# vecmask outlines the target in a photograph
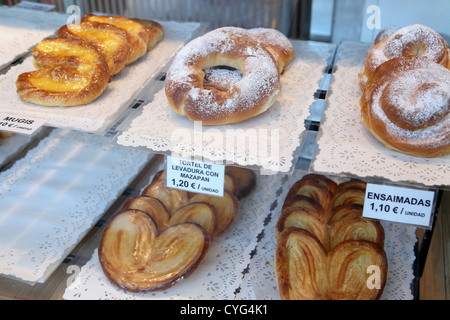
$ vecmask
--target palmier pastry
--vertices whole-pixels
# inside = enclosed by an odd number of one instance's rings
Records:
[[[359,74],[360,86],[363,90],[368,80],[375,70],[382,64],[387,61],[398,57],[407,56],[418,56],[425,57],[436,63],[446,66],[449,58],[448,51],[448,47],[444,39],[434,30],[426,26],[417,24],[405,27],[398,30],[389,36],[375,44],[366,57],[365,68],[363,73]]]
[[[341,243],[331,250],[328,255],[328,280],[330,284],[330,298],[333,300],[375,300],[379,299],[385,286],[387,274],[387,259],[384,251],[375,244],[368,241],[347,240]]]
[[[127,65],[130,58],[130,52],[131,52],[127,34],[124,30],[112,25],[91,21],[82,20],[79,25],[65,25],[56,32],[58,37],[83,40],[95,46],[106,58],[111,76],[117,75]]]
[[[308,231],[316,237],[320,242],[323,246],[325,251],[328,252],[331,244],[330,240],[330,236],[327,224],[323,223],[319,218],[314,211],[307,210],[298,208],[290,208],[284,211],[279,218],[276,225],[276,234],[278,238],[283,230],[290,227],[294,227]]]
[[[369,80],[360,101],[363,121],[368,130],[386,147],[409,155],[426,158],[440,157],[450,153],[450,119],[449,115],[450,97],[450,70],[424,57],[400,57],[386,62],[377,68]]]
[[[189,195],[187,191],[166,187],[164,179],[155,179],[143,190],[142,195],[150,196],[159,199],[165,206],[169,212],[171,217],[175,211],[189,203]]]
[[[327,272],[327,255],[321,243],[310,233],[305,230],[291,227],[282,231],[277,242],[275,258],[275,272],[278,284],[280,295],[282,300],[324,300],[328,299],[329,295]]]
[[[211,205],[207,203],[199,202],[191,203],[185,206],[178,209],[169,220],[169,225],[173,226],[177,224],[188,222],[196,223],[202,226],[208,233],[211,237],[215,237],[217,226],[217,216],[216,209]]]
[[[217,215],[217,228],[213,238],[215,238],[223,234],[228,230],[235,220],[237,216],[238,208],[238,202],[236,197],[228,191],[224,191],[223,197],[219,197],[205,194],[196,194],[190,199],[190,203],[202,202],[207,203],[211,205],[215,208]]]
[[[151,216],[157,225],[159,230],[161,231],[165,229],[169,226],[170,214],[163,203],[159,200],[149,196],[141,195],[130,199],[126,201],[121,210],[129,210],[131,209],[144,211],[146,213]]]
[[[130,64],[134,62],[147,53],[148,43],[149,39],[148,30],[141,24],[131,19],[121,16],[100,16],[89,14],[84,16],[81,22],[81,25],[85,21],[95,22],[105,24],[112,25],[124,31],[128,42],[129,48],[130,53],[126,64]]]
[[[237,184],[237,188],[238,190],[237,194],[239,200],[247,196],[254,188],[256,184],[256,176],[255,172],[249,169],[241,167],[228,166],[225,168],[225,172],[235,177]]]
[[[207,252],[210,244],[210,238],[207,232],[196,223],[181,223],[168,228],[161,232],[152,218],[141,210],[126,210],[115,216],[107,225],[102,236],[98,250],[99,260],[105,275],[112,283],[125,290],[139,292],[163,290],[188,277],[195,271]]]
[[[330,244],[331,248],[335,247],[338,244],[347,240],[366,240],[376,244],[383,249],[384,245],[385,236],[384,229],[378,221],[371,220],[359,217],[355,217],[337,221],[330,225],[329,232],[330,240]]]
[[[203,125],[220,125],[240,122],[256,116],[266,111],[274,102],[281,88],[280,77],[277,64],[270,52],[259,42],[247,36],[242,35],[237,32],[231,32],[229,27],[213,30],[191,41],[179,51],[167,73],[165,81],[165,91],[169,104],[176,113],[187,117],[192,121],[202,122]],[[226,66],[242,71],[243,77],[235,83],[225,92],[213,88],[205,89],[203,84],[204,76],[203,70],[221,65]]]
[[[42,41],[34,48],[32,53],[34,60],[34,64],[40,69],[18,75],[16,82],[17,92],[21,99],[25,101],[45,106],[52,107],[56,106],[63,107],[68,107],[88,104],[98,98],[103,92],[109,81],[109,76],[108,67],[104,57],[97,49],[86,42],[75,39],[53,38]]]

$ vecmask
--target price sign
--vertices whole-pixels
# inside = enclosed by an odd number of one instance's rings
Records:
[[[189,160],[168,156],[166,158],[166,183],[167,187],[184,190],[186,191],[205,194],[222,197],[224,190],[224,183],[225,169],[223,165],[212,164],[199,161]]]
[[[27,117],[21,117],[10,115],[4,114],[0,114],[0,131],[5,131],[27,135],[31,135],[43,125],[44,125],[46,121],[39,119],[34,119]]]
[[[434,200],[435,192],[431,191],[381,185],[371,184],[367,184],[363,213],[363,217],[402,223],[414,225],[428,228],[431,224],[431,219]]]

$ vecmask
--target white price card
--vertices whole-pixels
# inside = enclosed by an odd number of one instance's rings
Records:
[[[422,190],[407,188],[373,184],[367,184],[363,213],[363,217],[414,225],[428,228],[431,224],[431,219],[433,210],[435,193],[434,191]]]
[[[41,119],[37,119],[28,117],[22,117],[14,115],[0,114],[0,131],[5,131],[27,135],[31,135],[35,132],[42,126],[47,122]]]
[[[222,197],[224,192],[224,183],[225,169],[224,165],[211,164],[199,161],[184,159],[170,156],[166,156],[166,183],[167,187],[184,190],[186,191],[205,194]]]

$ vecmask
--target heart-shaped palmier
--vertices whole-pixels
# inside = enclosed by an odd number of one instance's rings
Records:
[[[190,203],[202,202],[207,203],[211,205],[216,209],[217,215],[217,228],[214,237],[215,238],[225,233],[234,222],[237,216],[238,208],[238,201],[236,197],[231,193],[227,191],[224,191],[223,197],[214,196],[205,194],[196,194],[190,199]]]
[[[279,235],[276,249],[275,262],[275,272],[278,283],[281,299],[286,300],[324,300],[328,299],[328,280],[326,276],[327,272],[327,254],[319,240],[306,230],[293,227],[290,227],[283,230]]]
[[[383,291],[386,281],[387,273],[387,260],[385,252],[377,245],[369,241],[359,240],[348,240],[339,244],[330,251],[328,255],[328,279],[330,286],[329,291],[331,300],[374,300],[378,299]]]
[[[141,195],[130,199],[126,201],[122,208],[122,210],[134,209],[143,211],[148,214],[153,218],[157,225],[159,230],[161,231],[165,229],[169,226],[170,214],[163,203],[159,200],[149,196]]]
[[[202,226],[208,233],[212,238],[215,235],[217,227],[217,216],[216,209],[211,205],[207,203],[199,202],[195,202],[187,205],[178,209],[169,220],[168,225],[171,226],[182,223],[187,222],[191,222],[196,223]]]
[[[196,269],[207,253],[210,243],[210,238],[207,232],[200,226],[194,223],[181,223],[168,228],[160,233],[156,224],[152,218],[144,212],[139,210],[126,210],[113,217],[106,227],[103,234],[98,251],[100,263],[104,273],[111,282],[123,289],[134,292],[156,291],[165,289],[190,276]]]
[[[165,205],[171,216],[178,209],[188,204],[189,202],[189,194],[187,191],[171,188],[165,186],[165,181],[163,173],[159,173],[159,174],[155,176],[151,183],[143,190],[142,195],[147,195],[158,199]]]

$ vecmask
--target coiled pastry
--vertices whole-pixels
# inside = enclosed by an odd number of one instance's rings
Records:
[[[240,28],[225,27],[213,30],[193,40],[179,51],[168,71],[165,81],[165,91],[169,104],[176,113],[187,117],[192,121],[202,122],[203,125],[220,125],[240,122],[256,116],[266,111],[274,102],[281,88],[279,69],[277,62],[268,49],[257,40],[248,36],[248,32]],[[217,66],[225,66],[242,71],[242,78],[232,83],[226,91],[219,90],[214,86],[204,87],[204,70]]]
[[[449,60],[448,47],[441,35],[434,30],[426,26],[418,24],[414,24],[400,29],[391,34],[391,35],[376,43],[368,53],[365,63],[365,69],[359,76],[361,89],[363,89],[373,72],[382,64],[387,61],[398,57],[407,56],[422,56],[427,58],[436,63],[447,66]]]
[[[97,51],[96,48],[84,41],[74,39],[54,38],[45,40],[38,44],[33,50],[34,63],[39,69],[19,75],[16,81],[17,93],[22,100],[36,104],[51,107],[68,107],[87,104],[99,97],[106,87],[109,81],[109,73],[107,64],[104,56]]]
[[[379,66],[369,80],[360,101],[362,118],[367,129],[386,147],[409,155],[426,158],[431,158],[443,156],[450,153],[450,70],[441,65],[434,62],[428,58],[411,56],[413,57],[402,57],[390,60]]]

